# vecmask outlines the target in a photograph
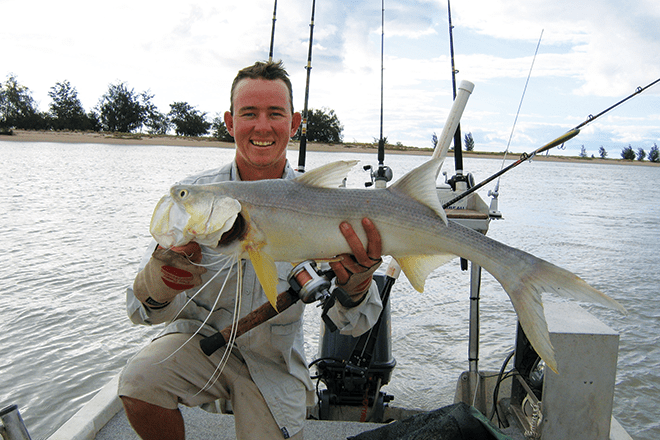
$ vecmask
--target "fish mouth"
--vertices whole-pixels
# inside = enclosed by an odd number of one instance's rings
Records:
[[[223,233],[220,239],[217,244],[217,246],[221,246],[228,245],[233,242],[242,239],[247,233],[248,225],[243,215],[239,213],[236,218],[231,228],[227,231]]]

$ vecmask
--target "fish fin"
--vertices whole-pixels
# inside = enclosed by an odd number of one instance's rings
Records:
[[[502,285],[509,296],[518,316],[521,325],[531,344],[539,355],[553,371],[557,372],[557,365],[541,301],[541,292],[549,292],[578,300],[601,304],[625,313],[625,310],[618,302],[590,286],[583,280],[576,275],[551,263],[516,249],[524,263],[511,265],[511,260],[508,265],[498,269],[487,269]]]
[[[524,332],[534,349],[541,358],[552,371],[559,373],[556,359],[554,353],[554,349],[551,343],[540,292],[535,289],[531,286],[521,284],[521,288],[514,294],[509,294],[512,303]]]
[[[440,158],[436,159],[431,159],[408,173],[389,187],[389,191],[401,193],[418,201],[431,209],[447,224],[447,217],[438,197],[436,187],[436,181],[443,159]]]
[[[295,178],[300,183],[310,186],[328,188],[337,188],[343,185],[343,181],[346,177],[348,173],[358,162],[357,160],[349,160],[345,161],[338,161],[327,164],[307,172]]]
[[[267,254],[251,248],[248,248],[248,253],[256,274],[264,291],[266,296],[273,307],[277,311],[277,295],[278,274],[274,260]]]
[[[451,254],[438,254],[436,255],[423,255],[394,258],[397,262],[413,287],[420,292],[424,291],[425,280],[431,272],[440,266],[456,258],[458,256]]]

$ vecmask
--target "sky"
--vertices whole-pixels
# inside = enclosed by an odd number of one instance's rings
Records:
[[[653,0],[454,0],[451,4],[457,82],[466,80],[476,84],[461,120],[462,133],[472,133],[477,151],[531,152],[660,77],[660,1]],[[0,81],[10,74],[30,90],[41,111],[47,111],[51,101],[47,94],[56,83],[69,80],[87,111],[96,106],[110,84],[122,82],[137,92],[150,91],[160,112],[167,113],[172,102],[184,101],[212,117],[228,110],[230,85],[238,69],[268,58],[273,20],[274,0],[208,1],[179,0],[94,2],[87,0],[0,0],[3,22],[0,28]],[[382,0],[344,1],[316,1],[308,107],[333,109],[344,126],[344,142],[372,142],[380,136],[381,88],[381,41],[384,29],[383,133],[389,143],[428,148],[434,133],[440,135],[452,103],[451,64],[446,0],[385,0],[385,22],[381,29]],[[604,147],[609,157],[618,159],[624,146],[647,151],[660,141],[660,83],[584,127],[579,135],[551,154],[578,155],[583,147],[589,156]],[[274,58],[283,60],[294,85],[294,108],[302,110],[304,102],[312,0],[278,0],[276,12]]]

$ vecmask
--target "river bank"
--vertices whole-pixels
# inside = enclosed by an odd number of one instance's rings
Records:
[[[112,133],[90,132],[49,131],[13,130],[13,135],[6,135],[0,136],[0,141],[35,142],[66,143],[95,143],[129,145],[189,146],[194,147],[234,148],[234,143],[221,141],[211,137],[190,137],[167,135],[155,135],[139,133]],[[647,161],[634,161],[611,158],[604,159],[587,157],[583,158],[572,156],[542,155],[534,158],[534,160],[564,162],[607,164],[618,164],[642,166],[660,166],[660,164]],[[332,144],[307,142],[307,151],[330,152],[353,152],[376,153],[377,147],[373,144],[354,143]],[[433,152],[429,149],[422,149],[410,147],[386,146],[386,154],[409,154],[430,156]],[[502,160],[504,153],[474,152],[463,152],[463,157],[470,157],[489,158]],[[299,143],[291,140],[288,150],[298,150]],[[506,159],[517,160],[521,153],[509,153]],[[449,156],[454,156],[450,150]]]

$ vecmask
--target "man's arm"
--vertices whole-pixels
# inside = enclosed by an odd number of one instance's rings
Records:
[[[199,265],[202,259],[201,250],[197,243],[192,242],[187,245],[178,248],[166,249],[158,246],[136,276],[132,288],[127,291],[127,310],[132,322],[139,323],[155,324],[167,320],[170,314],[167,307],[184,291],[202,284],[201,275],[206,272],[205,268]]]
[[[329,316],[337,326],[342,334],[349,334],[356,337],[367,331],[375,324],[382,310],[382,305],[376,284],[373,280],[373,274],[382,262],[381,255],[382,248],[380,235],[375,226],[370,220],[365,218],[361,222],[367,236],[367,244],[366,249],[349,223],[344,222],[340,225],[340,229],[353,253],[339,255],[343,260],[331,263],[331,267],[336,275],[336,284],[340,287],[349,295],[351,303],[347,305],[342,305],[337,302],[328,312]]]

